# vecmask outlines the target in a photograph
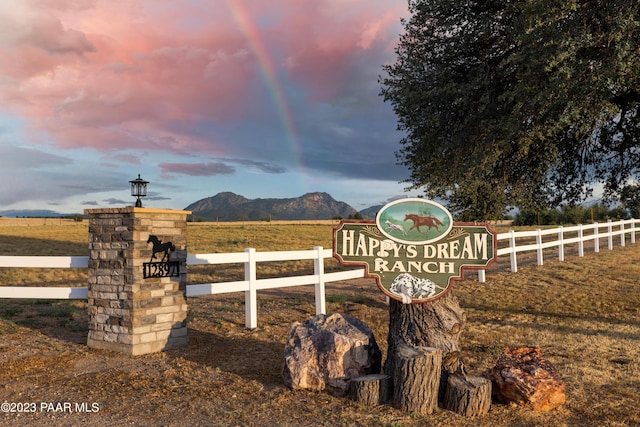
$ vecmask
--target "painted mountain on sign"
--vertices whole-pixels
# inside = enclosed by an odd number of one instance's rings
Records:
[[[346,218],[357,213],[355,209],[343,202],[336,201],[329,194],[321,192],[308,193],[297,198],[277,199],[249,199],[231,192],[222,192],[214,196],[200,200],[187,206],[185,210],[192,211],[194,220],[215,221],[278,220],[321,220],[332,219],[337,217]]]

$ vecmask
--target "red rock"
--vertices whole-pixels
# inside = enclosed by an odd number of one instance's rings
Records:
[[[565,403],[566,399],[565,392],[565,385],[558,372],[551,362],[544,358],[539,347],[522,347],[520,348],[506,348],[500,356],[495,366],[484,373],[493,383],[493,394],[499,401],[508,404],[526,405],[537,411],[546,411],[554,409]]]

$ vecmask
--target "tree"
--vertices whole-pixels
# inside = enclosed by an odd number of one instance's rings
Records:
[[[522,210],[518,212],[514,220],[513,225],[520,226],[543,225],[570,224],[586,224],[596,222],[605,222],[610,219],[625,219],[635,215],[629,213],[633,211],[633,203],[638,203],[640,199],[629,198],[625,207],[617,206],[610,209],[606,206],[600,203],[596,203],[587,207],[565,204],[559,209],[556,208],[533,211]],[[640,196],[639,192],[635,197]],[[621,193],[624,194],[624,188]]]
[[[634,218],[640,218],[640,186],[636,185],[627,185],[621,190],[620,195],[620,200],[624,208],[628,210],[630,216]]]
[[[640,16],[637,0],[512,0],[409,0],[410,19],[402,20],[405,30],[396,49],[397,61],[384,67],[381,95],[391,104],[398,118],[398,127],[405,135],[397,155],[399,163],[409,167],[411,188],[424,188],[426,196],[446,199],[461,219],[491,219],[511,206],[533,209],[557,206],[562,202],[576,203],[591,195],[595,184],[603,183],[607,197],[615,198],[627,181],[640,173]]]

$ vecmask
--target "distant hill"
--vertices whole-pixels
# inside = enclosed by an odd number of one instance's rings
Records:
[[[322,192],[308,193],[300,197],[280,199],[271,198],[267,199],[249,199],[231,192],[222,192],[214,196],[200,200],[187,206],[185,210],[192,211],[194,220],[217,221],[274,220],[325,220],[337,217],[346,218],[358,212],[346,203],[334,200],[329,194]]]
[[[19,218],[23,217],[26,218],[48,218],[69,217],[79,216],[83,215],[78,213],[72,214],[65,214],[50,210],[6,210],[4,211],[0,211],[0,216],[6,217]]]
[[[384,207],[384,205],[377,205],[365,209],[360,211],[363,217],[363,219],[368,219],[372,220],[376,219],[376,218],[378,211]]]

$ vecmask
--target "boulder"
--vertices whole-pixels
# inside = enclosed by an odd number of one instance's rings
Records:
[[[555,367],[548,360],[543,357],[541,350],[537,347],[523,347],[519,348],[505,348],[494,367],[485,372],[485,376],[493,382],[493,395],[501,402],[511,404],[526,405],[537,411],[546,411],[551,410],[565,403],[566,399],[565,392],[565,385]]]
[[[371,329],[359,319],[343,314],[317,315],[306,320],[302,323],[295,322],[290,327],[284,353],[284,361],[283,376],[285,384],[292,389],[326,390],[337,396],[343,396],[348,393],[350,380],[364,375],[380,373],[382,355]]]

